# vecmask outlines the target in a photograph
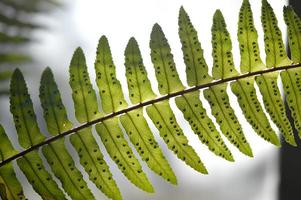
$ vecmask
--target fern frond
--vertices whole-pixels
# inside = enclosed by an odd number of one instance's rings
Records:
[[[286,54],[280,30],[277,25],[277,20],[270,5],[266,0],[262,0],[262,23],[265,36],[266,68],[259,55],[258,36],[253,21],[253,16],[249,1],[244,0],[240,10],[237,35],[239,43],[241,59],[240,65],[241,75],[234,67],[231,38],[227,30],[226,23],[220,10],[215,11],[212,28],[213,62],[212,78],[208,73],[208,69],[197,33],[186,11],[181,6],[178,19],[179,33],[189,88],[185,88],[179,77],[170,47],[161,27],[157,23],[153,27],[150,40],[151,58],[154,67],[160,93],[159,97],[154,93],[145,68],[138,44],[134,37],[130,39],[124,53],[130,105],[125,99],[121,84],[118,79],[107,37],[102,36],[99,41],[95,63],[96,81],[99,91],[102,109],[99,111],[96,93],[90,80],[83,51],[79,48],[74,52],[69,69],[75,116],[80,125],[75,128],[68,117],[52,72],[48,67],[42,74],[40,90],[40,99],[48,131],[52,137],[46,138],[40,131],[26,83],[20,70],[16,69],[11,78],[11,89],[10,106],[17,132],[20,146],[25,149],[19,152],[14,149],[0,124],[0,195],[2,199],[25,199],[21,185],[18,181],[11,161],[16,159],[18,165],[36,192],[44,199],[66,199],[65,195],[45,167],[38,151],[40,147],[52,171],[61,183],[63,188],[72,199],[95,199],[80,171],[75,165],[74,160],[65,146],[65,137],[70,135],[70,140],[79,157],[80,163],[88,174],[90,180],[109,198],[116,200],[123,199],[117,185],[92,132],[93,124],[109,155],[121,171],[134,185],[147,192],[154,192],[154,188],[142,168],[123,132],[123,127],[135,149],[149,168],[172,184],[177,184],[177,178],[159,146],[144,116],[144,108],[169,149],[175,153],[178,158],[197,171],[207,175],[207,170],[196,152],[192,147],[177,121],[169,100],[175,97],[175,103],[197,136],[213,153],[230,161],[235,160],[202,104],[199,93],[204,92],[205,99],[209,102],[212,114],[225,137],[243,153],[249,156],[253,156],[252,150],[245,137],[235,110],[231,106],[227,90],[229,82],[245,117],[259,136],[275,145],[280,147],[280,142],[257,98],[254,82],[255,80],[262,95],[265,108],[289,144],[296,145],[292,132],[293,128],[288,121],[283,101],[277,84],[279,71],[288,105],[294,119],[294,125],[301,137],[301,105],[299,100],[301,96],[300,74],[300,19],[289,6],[284,8],[284,18],[289,30],[289,40],[292,56],[292,62]]]

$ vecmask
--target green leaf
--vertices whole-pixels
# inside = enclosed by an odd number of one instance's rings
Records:
[[[104,36],[102,36],[99,41],[97,51],[97,55],[95,63],[96,78],[96,82],[99,88],[100,88],[99,92],[101,99],[102,108],[105,113],[110,113],[118,111],[127,107],[127,103],[124,99],[120,83],[117,79],[116,76],[115,66],[113,62],[110,49],[107,38]]]
[[[3,13],[4,12],[0,13],[0,20],[1,24],[3,24],[7,26],[13,26],[21,28],[25,28],[32,29],[40,28],[42,27],[36,24],[23,21],[13,17],[9,17],[3,14]]]
[[[282,101],[282,97],[281,97],[279,89],[277,85],[278,72],[275,72],[271,73],[255,77],[256,82],[259,87],[261,93],[263,98],[263,100],[266,110],[270,115],[272,120],[277,126],[280,130],[281,132],[284,136],[285,141],[294,146],[296,146],[295,140],[293,135],[293,131],[289,121],[286,115],[285,107]]]
[[[267,141],[268,141],[277,146],[280,146],[280,142],[276,134],[272,128],[267,118],[259,101],[258,102],[256,91],[254,85],[254,79],[252,78],[248,78],[240,80],[231,83],[231,87],[232,91],[237,97],[238,102],[242,110],[245,117],[252,127],[257,134]]]
[[[119,190],[114,180],[107,164],[103,158],[103,155],[100,150],[93,136],[91,131],[91,127],[79,131],[70,137],[70,141],[76,150],[80,158],[80,162],[83,166],[88,174],[91,181],[94,182],[97,187],[109,197],[116,199],[121,199],[121,195]],[[79,47],[75,52],[72,59],[70,66],[70,80],[69,82],[72,89],[73,98],[76,118],[82,123],[98,118],[100,115],[98,111],[98,106],[95,92],[90,81],[89,76],[87,72],[87,68],[84,55],[82,50]]]
[[[118,118],[113,118],[104,122],[96,125],[96,129],[111,158],[112,158],[124,175],[134,184],[138,187],[145,191],[150,193],[154,192],[154,190],[146,175],[143,171],[141,165],[135,157],[132,151],[124,137],[122,132],[118,124]],[[139,146],[139,143],[135,145]]]
[[[99,147],[92,134],[91,128],[87,128],[78,132],[70,137],[70,141],[76,150],[80,158],[80,162],[83,167],[88,174],[91,181],[106,195],[110,198],[117,200],[121,200],[122,198],[118,186],[113,178],[112,174],[108,165],[105,161],[103,155],[100,150]]]
[[[223,79],[239,75],[234,66],[233,58],[231,50],[232,50],[232,45],[229,33],[227,30],[225,21],[223,16],[220,10],[217,10],[214,15],[213,20],[213,25],[211,30],[212,34],[212,45],[213,49],[212,53],[213,61],[213,65],[212,74],[214,79]]]
[[[236,146],[241,152],[249,156],[253,157],[252,151],[245,137],[240,124],[236,116],[234,111],[230,105],[229,98],[226,92],[227,88],[227,84],[222,84],[212,87],[209,89],[204,90],[204,95],[211,107],[211,111],[212,115],[216,118],[216,122],[218,123],[220,127],[222,132],[232,144]]]
[[[74,199],[94,199],[93,195],[87,186],[87,183],[83,179],[81,172],[75,167],[75,164],[71,156],[65,147],[65,143],[63,138],[43,147],[43,152],[52,170],[62,183],[64,190]],[[56,135],[63,131],[69,130],[72,126],[72,123],[68,120],[66,112],[61,100],[60,94],[51,71],[48,67],[42,74],[40,90],[40,98],[42,105],[46,122],[48,129],[51,134]]]
[[[299,137],[301,137],[301,101],[300,103],[301,95],[301,86],[300,82],[301,76],[301,70],[297,68],[298,69],[292,69],[284,71],[280,73],[283,85],[283,87],[286,97],[287,103],[292,114],[294,120],[294,124],[296,128],[299,133]],[[284,18],[286,23],[288,27],[288,35],[291,55],[291,59],[296,63],[301,63],[301,51],[300,53],[301,45],[301,21],[297,14],[294,11],[292,7],[284,7]]]
[[[132,37],[129,41],[126,48],[125,53],[125,57],[126,75],[129,93],[130,93],[130,99],[133,104],[137,104],[148,100],[154,99],[156,96],[153,91],[151,87],[151,84],[147,76],[147,72],[144,66],[140,51],[136,40]]]
[[[197,171],[206,174],[208,173],[205,167],[193,148],[188,144],[188,140],[180,127],[177,122],[173,112],[170,106],[168,101],[161,101],[163,102],[156,103],[146,108],[147,113],[159,131],[161,136],[164,140],[170,150],[171,150],[176,154],[178,158],[182,160],[188,165]]]
[[[62,132],[69,130],[72,128],[72,124],[69,120],[64,106],[62,102],[59,90],[53,76],[52,72],[50,68],[46,68],[43,73],[42,75],[40,89],[40,95],[41,104],[43,108],[44,118],[46,121],[47,126],[48,130],[52,135],[56,135]]]
[[[31,99],[28,93],[28,90],[23,76],[20,70],[16,69],[13,73],[10,85],[10,109],[14,119],[15,125],[18,135],[18,139],[21,146],[26,149],[32,146],[41,142],[45,139],[45,136],[41,134],[41,133],[36,120],[36,117]]]
[[[285,49],[285,47],[282,40],[282,35],[280,30],[277,24],[278,24],[277,20],[272,8],[268,2],[266,1],[268,0],[262,0],[262,11],[261,20],[264,32],[265,51],[266,53],[266,66],[269,67],[275,67],[279,66],[288,65],[292,63],[290,59],[287,56]]]
[[[85,57],[81,48],[77,48],[72,58],[69,69],[70,79],[69,83],[72,89],[72,95],[74,103],[76,119],[81,123],[82,123],[96,119],[100,116],[98,109],[96,94],[93,88],[88,75]]]
[[[242,73],[254,72],[255,71],[263,70],[265,67],[260,57],[260,51],[258,45],[258,36],[257,31],[254,25],[253,16],[249,0],[244,0],[240,9],[239,15],[238,30],[237,35],[239,43],[241,60],[240,61],[240,68]]]
[[[185,63],[186,67],[186,71],[187,81],[189,86],[193,86],[198,85],[209,82],[213,79],[208,75],[208,67],[205,60],[203,56],[203,50],[199,41],[198,38],[197,32],[193,26],[188,15],[182,6],[179,12],[178,26],[179,24],[179,34],[182,46],[183,56]]]
[[[202,103],[199,98],[200,93],[201,92],[197,91],[192,93],[186,94],[176,98],[175,100],[178,107],[183,113],[185,118],[189,123],[195,134],[197,134],[201,142],[207,145],[210,150],[217,155],[222,157],[230,161],[234,161],[231,153],[220,136],[219,132],[216,130],[215,126],[212,121],[208,116],[205,109],[203,107]],[[252,155],[249,145],[246,151],[248,155]],[[241,145],[243,149],[245,145]]]
[[[283,85],[286,101],[291,112],[291,114],[294,120],[294,125],[297,130],[299,134],[300,139],[301,137],[301,100],[300,102],[301,96],[301,86],[300,82],[301,78],[301,70],[299,69],[291,69],[289,70],[283,71],[280,73]]]
[[[71,156],[65,147],[64,139],[60,139],[42,148],[44,154],[50,166],[56,177],[62,182],[62,186],[66,192],[70,195],[71,198],[76,200],[87,199],[91,200],[95,199],[93,195],[87,185],[80,171],[76,167],[74,162]]]
[[[284,14],[285,23],[286,23],[288,30],[288,38],[290,49],[291,57],[292,61],[296,63],[300,63],[301,61],[301,51],[300,53],[301,45],[301,21],[298,15],[296,14],[291,6],[285,6],[283,10]]]
[[[143,109],[138,109],[121,116],[120,119],[123,126],[128,134],[131,141],[144,161],[146,161],[148,167],[171,183],[177,184],[177,179],[169,164],[165,158],[161,150],[150,129],[143,115]]]
[[[33,151],[29,153],[22,157],[17,160],[18,165],[23,172],[34,189],[43,199],[48,200],[56,199],[57,200],[64,200],[66,199],[64,194],[59,188],[55,181],[52,178],[48,171],[46,170],[42,160],[39,155],[37,151]]]
[[[158,81],[159,92],[163,95],[166,94],[179,91],[184,89],[184,86],[182,84],[178,75],[171,51],[170,47],[166,38],[161,28],[158,24],[155,24],[152,29],[151,36],[150,44],[151,52],[151,57],[155,70],[156,77]]]
[[[8,163],[0,168],[0,183],[1,187],[0,196],[3,200],[7,199],[8,200],[12,200],[16,199],[25,200],[26,198],[24,195],[22,187],[16,176],[12,163]],[[17,152],[13,147],[4,130],[1,124],[0,125],[0,161],[2,161],[16,154]]]

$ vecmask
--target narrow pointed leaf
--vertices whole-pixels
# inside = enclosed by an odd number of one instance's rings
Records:
[[[144,117],[143,118],[143,113],[142,108],[138,110],[132,111],[120,117],[121,122],[123,126],[129,135],[131,141],[135,146],[138,152],[142,158],[146,162],[150,169],[151,169],[158,174],[171,183],[176,184],[177,180],[175,175],[165,158],[148,125]]]
[[[180,9],[178,22],[179,26],[179,34],[182,45],[183,57],[185,62],[186,68],[186,73],[188,85],[191,86],[199,85],[204,83],[209,82],[213,79],[208,75],[208,67],[205,60],[203,56],[203,50],[199,41],[198,38],[197,32],[193,26],[188,15],[182,6]]]
[[[295,12],[291,6],[288,6],[283,8],[285,22],[288,28],[288,32],[289,44],[291,56],[292,61],[296,63],[300,63],[301,61],[301,51],[300,53],[301,45],[301,20],[300,18]]]
[[[43,147],[43,152],[51,168],[54,173],[62,183],[64,190],[69,194],[72,199],[94,199],[92,194],[83,178],[81,172],[75,167],[75,163],[65,147],[64,138],[63,138]],[[40,90],[40,98],[42,105],[46,122],[48,129],[51,134],[56,135],[63,131],[69,130],[72,126],[72,123],[68,120],[65,108],[61,100],[60,94],[51,71],[48,67],[42,74]]]
[[[118,118],[113,118],[100,124],[96,124],[96,129],[110,156],[115,162],[126,177],[134,184],[138,187],[147,192],[155,192],[147,177],[145,173],[144,173],[140,164],[134,155],[126,140],[124,139],[123,134],[121,130],[118,125]],[[139,146],[139,143],[134,145]]]
[[[164,140],[170,150],[171,150],[176,154],[178,158],[182,160],[188,165],[197,171],[206,174],[208,173],[205,167],[197,154],[193,148],[188,144],[188,140],[180,127],[177,122],[173,112],[167,100],[162,102],[151,105],[146,108],[148,115],[151,119],[159,131],[161,136]]]
[[[246,79],[240,80],[231,83],[231,87],[232,91],[237,97],[238,102],[242,110],[245,117],[252,127],[256,132],[259,136],[277,146],[280,146],[280,142],[276,134],[272,128],[265,114],[261,105],[257,98],[256,91],[254,85],[254,79],[250,78]]]
[[[70,140],[72,144],[76,150],[80,158],[80,163],[84,166],[85,170],[89,175],[89,179],[105,194],[109,197],[115,199],[121,199],[121,195],[119,190],[114,180],[107,164],[103,158],[103,154],[101,152],[91,131],[91,127],[82,130],[71,136]],[[72,59],[70,66],[70,85],[72,89],[73,98],[76,118],[82,123],[98,118],[100,115],[98,111],[98,107],[95,90],[93,88],[89,76],[87,72],[87,68],[84,55],[82,50],[79,47],[75,52]]]
[[[40,98],[44,113],[44,118],[45,118],[48,130],[52,135],[56,135],[60,133],[68,130],[72,128],[72,124],[69,120],[67,116],[66,110],[61,99],[60,93],[58,89],[57,85],[54,79],[52,72],[50,68],[46,68],[43,73],[42,75],[40,89]]]
[[[69,70],[70,76],[70,80],[69,82],[72,89],[72,95],[74,102],[75,108],[75,113],[77,120],[81,123],[85,122],[90,121],[99,117],[97,101],[96,94],[93,88],[88,75],[85,57],[81,48],[77,48],[73,56],[71,61]]]
[[[76,150],[80,158],[80,162],[83,167],[88,174],[91,181],[106,195],[110,198],[117,200],[122,200],[121,194],[117,185],[113,177],[109,167],[105,160],[103,155],[99,148],[99,147],[94,138],[92,134],[91,128],[87,128],[78,132],[70,137],[70,141]]]
[[[263,98],[263,100],[266,110],[270,115],[272,120],[277,126],[281,132],[284,136],[285,141],[294,146],[296,146],[295,140],[293,135],[293,131],[289,121],[286,115],[285,107],[283,103],[277,83],[278,72],[274,73],[272,73],[255,77],[256,82],[259,87],[261,93]]]
[[[0,168],[0,185],[2,185],[2,192],[0,192],[0,196],[2,199],[13,200],[17,199],[20,200],[25,200],[26,198],[24,195],[23,189],[21,185],[16,176],[12,163],[8,163]],[[13,147],[5,132],[5,131],[1,124],[0,125],[0,161],[2,161],[17,153],[17,152]]]
[[[45,200],[55,199],[60,200],[65,200],[66,198],[64,194],[58,187],[56,183],[52,178],[48,171],[46,170],[42,160],[39,155],[37,151],[33,151],[18,159],[17,162],[18,165],[23,172],[30,183],[33,187],[36,192]]]
[[[293,69],[280,72],[281,77],[284,91],[286,96],[286,99],[294,120],[294,124],[299,134],[299,137],[301,137],[301,100],[300,102],[301,96],[301,86],[300,82],[301,78],[301,70],[297,68],[298,69]],[[292,61],[296,63],[301,63],[301,21],[298,15],[294,11],[291,7],[284,7],[284,18],[286,23],[288,27],[288,37]]]
[[[107,38],[104,36],[102,36],[99,41],[95,65],[96,76],[96,83],[100,89],[99,94],[100,92],[102,108],[105,113],[110,113],[115,112],[127,107],[127,103],[124,99],[120,83],[117,79],[116,76],[115,66],[113,62],[110,49]]]
[[[234,65],[232,53],[232,45],[229,33],[227,30],[225,21],[223,16],[220,10],[217,10],[214,15],[213,20],[213,25],[211,30],[212,34],[212,46],[213,50],[212,53],[213,61],[213,65],[212,74],[214,79],[222,79],[232,77],[238,75],[238,73],[235,68]]]
[[[209,149],[217,155],[222,157],[230,161],[234,161],[233,160],[232,154],[226,146],[219,133],[216,129],[212,121],[208,116],[205,109],[203,107],[202,103],[199,98],[200,91],[197,92],[186,94],[176,98],[176,104],[183,113],[185,118],[189,123],[194,132],[197,134],[201,142],[207,145]],[[250,147],[245,145],[240,145],[244,153],[248,155],[252,155]]]
[[[12,76],[10,87],[10,109],[14,119],[16,129],[18,134],[18,138],[20,145],[24,148],[28,148],[35,144],[42,142],[46,138],[41,133],[36,120],[36,116],[33,109],[33,105],[28,92],[24,78],[22,74],[19,69],[16,69]]]
[[[169,44],[161,28],[157,23],[153,27],[151,34],[150,46],[151,50],[151,56],[152,60],[155,70],[156,77],[158,81],[159,92],[163,95],[166,94],[182,90],[185,88],[182,84],[178,75]]]
[[[134,38],[131,38],[128,43],[125,52],[125,58],[126,74],[128,87],[130,94],[129,94],[131,102],[134,104],[136,104],[152,99],[154,99],[156,96],[153,91],[151,87],[151,84],[147,76],[147,72],[144,66],[140,51],[137,42]]]
[[[244,0],[240,9],[239,15],[238,30],[237,34],[239,43],[241,60],[240,61],[240,68],[242,73],[254,72],[255,71],[263,70],[265,67],[260,57],[260,53],[258,45],[258,36],[257,31],[254,25],[253,16],[249,0]]]
[[[264,38],[266,57],[266,66],[269,67],[274,67],[288,65],[292,63],[290,59],[288,57],[286,53],[285,47],[282,40],[282,35],[280,30],[277,24],[278,24],[277,20],[272,8],[268,2],[266,1],[268,0],[262,0],[262,6],[261,13],[262,11],[261,20],[264,32]]]
[[[205,90],[204,93],[205,98],[207,99],[211,107],[211,111],[212,115],[216,118],[216,121],[219,125],[223,133],[231,143],[237,147],[241,152],[249,156],[253,157],[252,151],[245,137],[240,124],[229,102],[229,98],[226,92],[227,88],[227,84],[220,84],[222,85],[215,86]]]

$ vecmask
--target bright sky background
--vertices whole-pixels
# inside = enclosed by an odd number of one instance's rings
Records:
[[[212,16],[216,9],[220,9],[224,15],[233,44],[233,51],[236,67],[239,67],[239,54],[236,34],[239,8],[242,0],[216,0],[204,1],[182,0],[130,0],[126,1],[118,0],[87,0],[83,1],[77,0],[71,1],[65,0],[67,5],[49,16],[38,16],[37,20],[49,23],[50,29],[37,32],[36,37],[40,41],[28,48],[37,59],[36,71],[25,75],[26,80],[31,84],[30,91],[36,103],[36,111],[41,112],[38,100],[38,84],[43,67],[50,66],[53,70],[71,119],[74,119],[73,106],[71,100],[71,93],[68,83],[68,68],[72,54],[76,47],[80,46],[84,49],[92,82],[95,80],[94,69],[94,64],[96,48],[99,39],[103,34],[108,37],[117,71],[117,76],[121,82],[127,96],[124,61],[124,50],[129,38],[134,36],[138,41],[150,79],[153,84],[153,89],[158,93],[154,72],[150,57],[149,40],[152,27],[155,22],[160,24],[171,46],[181,80],[186,84],[185,67],[182,57],[181,46],[178,34],[178,26],[177,21],[179,8],[182,4],[190,16],[192,22],[198,33],[207,63],[210,69],[212,64],[211,51],[211,34]],[[151,127],[163,150],[178,178],[178,186],[172,186],[148,169],[146,165],[142,163],[145,171],[148,175],[156,190],[156,194],[148,194],[135,187],[126,179],[106,154],[103,144],[100,145],[112,170],[114,176],[120,188],[125,200],[165,200],[169,199],[178,200],[218,200],[223,199],[228,200],[275,200],[277,192],[278,171],[278,152],[276,148],[258,137],[246,121],[237,105],[236,99],[229,90],[229,95],[237,116],[241,121],[246,136],[253,150],[254,158],[248,158],[236,150],[230,143],[225,140],[233,153],[236,163],[230,163],[212,154],[198,139],[191,130],[188,123],[184,120],[182,115],[175,107],[174,100],[171,100],[171,104],[174,108],[176,116],[191,144],[196,150],[209,171],[209,175],[205,176],[196,172],[186,165],[167,149],[154,126],[150,123]],[[259,40],[263,60],[264,60],[263,35],[260,20],[260,14],[261,0],[251,0],[255,24],[259,34]],[[286,1],[282,0],[269,0],[278,18],[280,29],[285,33],[285,28],[282,13],[282,8]],[[86,179],[96,195],[98,199],[106,199],[88,179],[85,174]],[[39,199],[27,184],[26,193],[34,199]],[[11,116],[6,119],[2,119],[7,126],[13,128]],[[205,107],[210,107],[201,94],[202,101]],[[71,147],[71,153],[76,153]],[[211,116],[209,108],[207,113]],[[41,119],[40,112],[37,117]],[[21,177],[25,178],[20,172]]]

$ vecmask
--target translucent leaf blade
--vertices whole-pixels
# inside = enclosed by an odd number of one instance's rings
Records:
[[[159,91],[162,95],[170,93],[179,91],[185,89],[181,82],[177,72],[175,64],[173,59],[173,55],[171,53],[171,49],[165,36],[161,28],[158,24],[155,24],[152,29],[151,36],[150,44],[151,52],[151,57],[155,70],[156,77],[158,82]]]
[[[87,185],[80,171],[76,167],[74,162],[72,158],[68,152],[65,147],[64,140],[62,139],[54,142],[42,148],[44,154],[50,166],[56,177],[62,182],[62,186],[67,193],[69,194],[72,199],[95,199],[93,195]]]
[[[277,126],[283,135],[285,140],[285,141],[294,146],[296,146],[295,140],[293,135],[293,131],[289,121],[286,115],[285,108],[284,104],[283,104],[279,89],[277,85],[278,72],[274,72],[272,73],[263,75],[255,77],[256,82],[259,88],[263,98],[263,100],[266,110],[270,115],[272,120]]]
[[[281,31],[280,30],[277,24],[278,24],[277,20],[272,8],[268,2],[266,1],[268,0],[262,0],[262,11],[261,20],[264,32],[264,38],[266,57],[266,66],[269,67],[274,67],[288,65],[292,63],[290,59],[287,56],[284,44],[283,44]]]
[[[292,116],[294,121],[294,125],[298,132],[300,139],[301,137],[301,100],[300,102],[301,96],[301,86],[300,82],[301,78],[301,70],[297,68],[298,69],[292,69],[280,72],[281,77],[284,91],[285,95],[286,101],[291,112],[291,116]]]
[[[199,157],[195,151],[188,143],[188,141],[182,130],[178,124],[167,100],[162,102],[151,105],[153,106],[148,106],[146,109],[148,115],[151,119],[160,133],[160,135],[164,140],[170,150],[171,150],[176,154],[178,158],[182,160],[188,165],[194,169],[204,174],[208,173],[205,167]]]
[[[115,112],[127,107],[127,104],[124,98],[120,83],[116,77],[116,72],[112,57],[111,52],[107,38],[104,36],[102,36],[99,41],[95,65],[96,76],[96,82],[100,90],[99,92],[101,99],[102,108],[105,113],[110,113]]]
[[[234,161],[232,155],[230,151],[225,144],[219,133],[216,129],[213,123],[206,113],[206,111],[203,107],[202,103],[199,98],[200,92],[198,91],[189,94],[185,94],[175,99],[177,107],[181,110],[185,118],[189,123],[195,134],[197,134],[200,140],[203,144],[207,145],[210,150],[218,156],[220,156],[230,161]]]
[[[97,101],[96,94],[94,90],[90,81],[89,75],[87,71],[87,68],[84,54],[81,48],[77,48],[72,58],[69,69],[70,77],[69,83],[72,89],[72,95],[74,103],[76,119],[81,123],[83,123],[95,119],[99,117]]]
[[[182,47],[183,57],[185,62],[186,68],[186,73],[188,85],[191,86],[199,85],[204,83],[209,82],[213,79],[208,75],[208,67],[205,60],[203,56],[203,50],[199,41],[198,38],[197,32],[193,26],[188,15],[182,6],[180,9],[178,22],[179,28],[179,36],[181,41]]]
[[[212,46],[213,50],[212,53],[213,61],[213,65],[212,74],[214,79],[222,79],[232,77],[238,75],[238,73],[235,68],[234,65],[233,58],[231,50],[232,50],[232,45],[230,36],[228,31],[227,30],[225,21],[223,16],[220,10],[217,10],[214,15],[213,20],[213,25],[211,30],[212,34]]]
[[[153,91],[151,87],[151,84],[147,76],[147,72],[144,66],[139,47],[137,42],[135,38],[131,38],[128,43],[125,52],[125,59],[126,75],[130,99],[133,104],[136,104],[155,98],[156,96]]]
[[[255,71],[263,70],[265,67],[260,57],[260,51],[258,45],[258,36],[257,31],[254,25],[253,16],[249,0],[244,0],[240,9],[239,15],[238,30],[237,34],[239,43],[241,60],[240,61],[240,68],[242,73],[254,72]]]
[[[260,103],[257,98],[256,91],[254,85],[254,79],[250,78],[246,79],[244,79],[236,81],[231,83],[231,87],[232,91],[236,96],[241,109],[242,109],[243,113],[245,117],[252,127],[255,132],[261,137],[267,141],[277,146],[280,146],[280,142],[276,134],[272,128],[266,116]]]
[[[46,68],[48,69],[45,69],[42,75],[40,89],[40,93],[39,95],[41,103],[44,112],[44,118],[46,121],[48,131],[53,135],[56,135],[60,133],[68,130],[72,127],[72,123],[69,120],[67,116],[66,110],[62,102],[60,93],[57,86],[50,68]]]
[[[65,200],[66,198],[62,191],[61,191],[56,183],[52,178],[48,171],[46,170],[41,158],[40,157],[37,151],[33,151],[18,159],[17,162],[18,165],[23,172],[30,183],[33,187],[36,192],[45,200],[52,199]]]
[[[12,162],[0,167],[0,185],[2,185],[2,191],[0,195],[1,198],[10,200],[11,199],[16,199],[25,200],[26,198],[24,195],[23,189],[21,185],[16,176]],[[4,130],[1,124],[0,125],[0,161],[2,161],[17,153],[17,152],[13,147]]]
[[[13,74],[11,79],[10,90],[10,109],[14,119],[16,129],[18,134],[18,138],[20,145],[24,148],[28,148],[35,144],[42,142],[46,138],[41,133],[36,120],[36,116],[34,112],[33,105],[30,97],[28,91],[24,78],[20,70],[16,69]]]
[[[99,147],[94,138],[91,131],[91,128],[87,128],[80,131],[73,135],[71,135],[70,140],[72,144],[76,150],[79,156],[81,165],[82,165],[89,176],[89,178],[97,187],[99,189],[106,195],[110,198],[116,200],[122,200],[121,194],[117,185],[111,173],[108,165],[104,159],[103,155],[100,150]]]
[[[301,61],[301,50],[300,52],[301,46],[301,22],[300,18],[294,11],[292,7],[288,6],[287,6],[283,8],[285,22],[287,26],[288,30],[288,38],[291,56],[292,61],[296,63],[300,63]]]
[[[124,137],[122,132],[118,124],[118,118],[113,118],[104,122],[96,125],[96,130],[107,150],[110,156],[118,166],[122,172],[131,182],[144,191],[152,193],[154,190],[145,173],[144,173],[140,164],[134,155],[132,151]]]
[[[233,109],[230,104],[229,99],[227,92],[227,83],[217,85],[204,90],[204,95],[206,99],[209,103],[211,108],[211,113],[216,119],[216,121],[219,125],[222,132],[232,144],[238,148],[241,152],[248,156],[252,157],[253,155],[252,151],[244,135],[241,125],[238,120]]]
[[[120,117],[121,122],[123,126],[128,134],[131,141],[142,158],[153,171],[158,174],[171,183],[176,184],[177,180],[175,175],[166,159],[163,154],[149,127],[144,117],[143,118],[143,113],[142,109],[138,109],[130,112]]]

